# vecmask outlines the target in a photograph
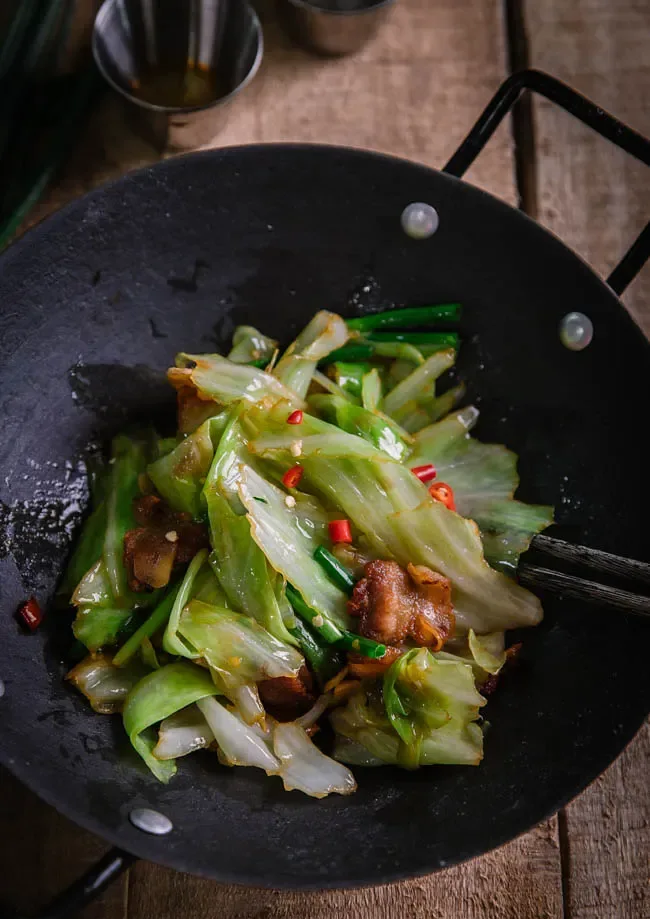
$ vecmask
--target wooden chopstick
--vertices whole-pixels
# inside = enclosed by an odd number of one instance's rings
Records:
[[[531,547],[555,558],[606,574],[650,585],[650,564],[622,557],[603,551],[569,543],[564,541],[543,535],[538,535],[533,539]]]
[[[518,568],[517,578],[522,585],[532,588],[538,588],[570,598],[607,606],[650,618],[650,597],[646,597],[623,590],[541,567],[524,564]],[[626,562],[630,560],[620,559]]]

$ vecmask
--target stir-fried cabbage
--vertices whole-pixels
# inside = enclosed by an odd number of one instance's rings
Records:
[[[175,761],[169,759],[159,760],[153,753],[157,743],[157,735],[153,727],[194,702],[219,693],[208,671],[187,662],[175,662],[152,672],[137,683],[128,694],[123,712],[124,727],[134,748],[138,752],[154,775],[162,782],[168,782],[176,771]]]
[[[350,336],[346,323],[338,315],[325,311],[319,311],[282,356],[274,371],[274,375],[286,386],[300,398],[305,396],[318,362],[336,349],[344,345]]]
[[[187,645],[211,667],[215,681],[223,693],[241,707],[249,721],[263,720],[264,714],[255,686],[260,680],[297,675],[304,662],[302,655],[293,647],[279,641],[252,618],[228,609],[208,605],[194,599],[182,610],[177,631]]]
[[[424,565],[442,574],[452,582],[457,628],[466,631],[472,627],[478,634],[536,624],[542,617],[541,605],[536,597],[487,564],[478,530],[473,521],[463,518],[429,496],[425,487],[407,468],[360,439],[305,414],[303,421],[301,463],[306,484],[340,507],[362,533],[379,557],[393,558],[405,567],[410,563]],[[286,468],[293,460],[283,441],[275,439],[284,426],[281,422],[284,409],[280,406],[268,412],[253,410],[245,416],[253,431],[263,431],[265,436],[254,438],[250,446],[257,454],[274,459]],[[267,542],[274,548],[273,536],[269,534]]]
[[[211,543],[213,548],[211,563],[231,606],[253,617],[280,641],[295,644],[295,639],[288,630],[294,617],[285,615],[279,603],[275,576],[262,550],[253,539],[250,521],[245,515],[245,509],[241,503],[238,492],[242,471],[242,462],[247,454],[237,412],[234,412],[224,432],[204,487],[204,494],[209,518]]]
[[[279,775],[282,779],[286,790],[298,790],[319,799],[331,793],[350,794],[356,789],[356,782],[347,768],[324,754],[315,746],[303,728],[297,724],[279,724],[271,719],[266,729],[259,726],[246,724],[237,711],[229,711],[217,699],[206,698],[197,704],[210,727],[219,746],[220,758],[228,765],[252,766],[263,769],[268,775]]]
[[[426,649],[414,649],[397,660],[384,677],[383,698],[362,688],[349,699],[345,707],[334,710],[329,718],[337,734],[355,745],[337,743],[335,754],[336,758],[359,762],[359,747],[363,748],[373,760],[414,768],[420,765],[444,764],[477,765],[483,756],[481,727],[476,723],[480,708],[486,702],[476,690],[471,665],[458,661],[441,660]]]
[[[262,333],[252,326],[242,325],[235,329],[232,340],[233,346],[228,355],[229,360],[238,363],[247,363],[265,360],[270,361],[277,349],[278,342]]]
[[[67,676],[98,713],[120,713],[132,745],[158,780],[168,782],[179,758],[210,746],[223,764],[255,767],[312,797],[352,793],[357,784],[344,762],[361,766],[477,765],[483,754],[480,711],[507,659],[504,630],[537,624],[543,615],[539,600],[509,577],[535,534],[552,522],[552,508],[517,501],[517,458],[506,447],[478,442],[471,434],[480,414],[474,406],[457,408],[466,393],[462,382],[437,392],[440,377],[455,364],[457,334],[390,331],[406,316],[406,329],[427,316],[457,321],[459,308],[423,307],[349,322],[326,310],[317,313],[279,359],[278,343],[252,326],[237,326],[229,355],[179,353],[167,376],[178,392],[178,436],[161,438],[148,431],[115,437],[109,462],[92,466],[90,512],[57,594],[75,607],[74,634],[91,652]],[[149,591],[133,562],[134,546],[147,537],[146,502],[136,500],[147,494],[169,524],[142,551],[170,562],[161,589]],[[420,603],[455,625],[439,652],[424,647]],[[428,568],[430,590],[407,594],[409,572]],[[326,754],[332,731],[324,731],[323,750],[310,737],[328,717],[334,732],[334,759]],[[449,508],[430,483],[448,486]]]
[[[313,557],[314,550],[318,544],[311,533],[300,522],[299,516],[294,507],[288,507],[285,501],[286,494],[262,477],[250,467],[243,467],[239,489],[240,498],[248,513],[253,538],[275,570],[281,573],[302,595],[306,603],[325,618],[342,627],[347,627],[349,621],[346,612],[346,596],[330,579]]]
[[[469,430],[478,420],[478,411],[470,406],[419,432],[415,439],[414,451],[410,461],[415,465],[431,463],[435,466],[439,477],[453,488],[458,512],[476,522],[480,528],[486,557],[493,566],[505,571],[515,571],[520,553],[527,549],[533,536],[554,522],[552,507],[525,504],[513,498],[519,483],[516,455],[501,445],[483,444],[469,435]]]
[[[204,512],[201,500],[204,482],[211,465],[214,452],[214,444],[218,443],[227,419],[227,413],[222,413],[205,421],[198,429],[183,440],[170,452],[147,467],[147,473],[159,493],[174,510],[188,512],[195,518],[201,517]]]
[[[168,760],[178,758],[207,747],[214,741],[214,735],[197,705],[192,704],[167,718],[160,724],[157,743],[152,752],[153,756],[159,760]]]
[[[112,714],[122,711],[123,706],[129,692],[146,673],[147,669],[137,661],[126,667],[118,668],[109,657],[100,654],[87,656],[69,672],[66,677],[89,701],[94,711],[103,714]]]
[[[268,398],[285,399],[300,404],[301,400],[295,393],[274,376],[252,366],[234,362],[217,354],[194,355],[182,353],[176,357],[176,367],[171,369],[168,374],[171,382],[178,387],[188,386],[195,389],[200,398],[214,401],[223,405],[230,405],[241,400],[252,403],[260,402]]]

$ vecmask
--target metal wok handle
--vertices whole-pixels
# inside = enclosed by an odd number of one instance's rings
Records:
[[[620,121],[562,82],[543,72],[531,69],[515,73],[504,82],[487,106],[468,135],[443,169],[446,173],[459,177],[463,175],[484,147],[505,116],[511,109],[525,90],[532,90],[558,105],[601,135],[650,167],[650,141]],[[650,257],[650,223],[648,223],[607,279],[608,284],[619,297]]]
[[[98,894],[115,880],[136,861],[136,857],[117,848],[110,850],[92,867],[48,905],[36,913],[30,914],[29,919],[71,919],[85,906],[96,898]],[[8,911],[0,905],[0,919],[28,919],[28,917],[13,911]]]

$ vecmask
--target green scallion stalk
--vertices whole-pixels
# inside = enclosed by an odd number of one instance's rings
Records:
[[[337,362],[362,362],[371,360],[374,353],[374,349],[372,345],[364,342],[347,344],[342,347],[331,352],[320,364],[329,364]]]
[[[341,641],[344,636],[342,631],[331,620],[327,619],[307,605],[299,592],[294,589],[292,585],[287,584],[286,591],[286,596],[296,613],[308,622],[323,639],[329,644],[335,644]]]
[[[336,673],[344,666],[344,659],[342,655],[333,645],[326,643],[305,623],[297,617],[295,627],[289,630],[298,641],[300,649],[322,686]]]
[[[342,638],[337,644],[337,647],[348,651],[352,651],[373,659],[378,659],[382,657],[386,654],[386,646],[372,640],[348,631],[345,631]]]
[[[247,362],[247,365],[260,369],[265,369],[269,363],[269,358],[262,358],[260,359],[254,360]]]
[[[313,558],[318,562],[330,578],[335,585],[350,594],[354,588],[356,581],[347,569],[338,560],[332,553],[323,546],[318,546],[313,553]]]
[[[115,655],[113,659],[114,665],[118,667],[124,666],[138,651],[143,640],[150,637],[168,621],[178,590],[174,589],[167,594],[141,626],[133,633]]]
[[[445,349],[451,347],[458,348],[460,340],[459,335],[454,332],[386,332],[379,331],[368,334],[368,343],[401,342],[418,346],[423,345],[433,345],[437,346],[441,349]]]
[[[434,305],[419,307],[409,307],[368,315],[347,320],[347,325],[349,329],[365,333],[376,329],[399,328],[408,328],[416,326],[425,326],[437,323],[448,322],[456,322],[460,319],[461,307],[457,302],[449,304]]]
[[[341,389],[355,397],[360,397],[361,393],[363,376],[372,370],[369,362],[360,362],[356,363],[348,362],[336,362],[330,365],[330,375]]]

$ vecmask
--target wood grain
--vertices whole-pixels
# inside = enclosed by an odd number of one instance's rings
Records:
[[[375,149],[441,168],[505,76],[505,39],[500,6],[498,0],[436,0],[399,0],[379,36],[356,56],[333,60],[318,58],[293,45],[279,24],[274,0],[262,0],[257,5],[264,25],[265,57],[255,81],[228,107],[228,120],[207,147],[282,141],[325,143]],[[133,130],[122,99],[109,92],[100,102],[82,141],[56,186],[33,211],[26,225],[32,225],[69,200],[118,175],[155,161],[159,154]],[[509,124],[503,125],[467,177],[510,203],[516,202]]]
[[[537,99],[533,105],[536,135],[537,218],[583,256],[594,269],[605,276],[612,269],[650,217],[650,170],[588,129],[571,116],[546,101]],[[650,6],[646,0],[544,0],[523,0],[530,64],[561,78],[640,132],[650,137],[650,108],[647,97],[650,85]],[[650,332],[650,268],[648,264],[623,298],[636,318]]]
[[[646,724],[635,740],[609,770],[593,783],[561,816],[565,874],[566,916],[570,919],[642,919],[650,917],[650,815],[648,788],[650,757],[650,725]]]
[[[607,275],[650,216],[650,170],[597,136],[568,115],[542,100],[533,102],[536,133],[536,157],[535,170],[538,219],[579,252],[598,271]],[[649,862],[650,858],[650,728],[646,727],[615,764],[560,816],[566,916],[570,919],[639,919],[650,916]],[[574,0],[570,4],[560,0],[524,0],[524,15],[530,64],[565,80],[630,125],[650,137],[650,57],[647,52],[650,34],[650,7],[645,0]],[[648,264],[622,298],[646,333],[650,335],[650,268]]]
[[[556,821],[552,820],[496,851],[466,864],[429,877],[401,883],[358,890],[305,893],[251,889],[219,885],[142,862],[133,869],[129,901],[128,919],[142,919],[154,915],[161,919],[174,919],[178,916],[207,919],[337,919],[390,919],[398,916],[410,919],[542,919],[559,919],[562,915],[559,855]]]

